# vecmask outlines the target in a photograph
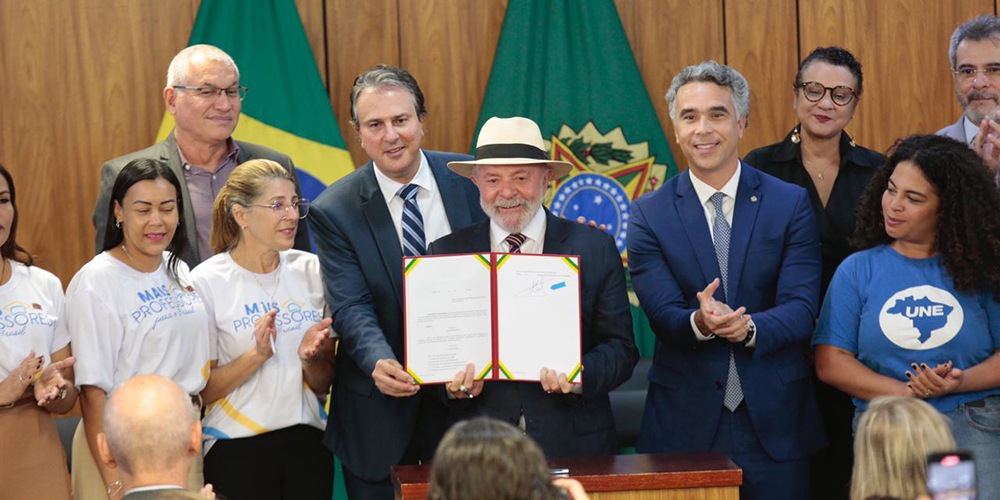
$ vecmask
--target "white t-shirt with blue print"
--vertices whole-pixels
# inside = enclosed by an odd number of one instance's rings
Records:
[[[209,372],[208,318],[201,300],[190,284],[187,264],[179,260],[177,267],[179,283],[171,280],[167,272],[167,264],[170,254],[165,252],[160,267],[152,273],[140,272],[104,251],[82,267],[71,281],[66,293],[66,301],[63,316],[59,326],[69,332],[76,361],[74,368],[76,386],[81,387],[87,385],[98,387],[110,396],[113,390],[132,377],[141,374],[158,374],[175,382],[191,395],[199,394],[206,384]]]
[[[210,318],[209,334],[212,358],[222,367],[238,358],[255,346],[254,323],[270,310],[277,308],[275,354],[243,383],[226,396],[208,405],[203,422],[203,447],[206,454],[217,440],[247,437],[302,424],[325,429],[327,415],[324,410],[325,401],[318,398],[304,382],[298,348],[307,330],[323,319],[324,298],[318,258],[313,254],[296,250],[280,252],[280,263],[275,271],[265,274],[255,274],[237,264],[228,252],[215,255],[197,266],[191,273],[191,279],[204,302]]]
[[[826,295],[812,345],[830,345],[855,353],[859,361],[878,374],[907,382],[906,371],[913,371],[910,363],[925,364],[932,367],[952,360],[955,368],[968,369],[986,360],[1000,345],[1000,303],[995,302],[991,293],[960,293],[955,290],[940,255],[922,259],[904,257],[886,244],[851,255],[837,270]],[[1000,393],[1000,388],[984,391],[955,393],[927,400],[941,412],[952,411],[962,404]],[[867,401],[853,397],[855,405],[862,410],[867,407]]]
[[[12,270],[11,277],[8,282],[0,286],[0,380],[8,376],[34,349],[36,356],[44,356],[46,365],[51,362],[51,354],[65,348],[71,342],[68,334],[56,328],[62,313],[64,298],[61,282],[54,274],[39,268],[8,260]]]

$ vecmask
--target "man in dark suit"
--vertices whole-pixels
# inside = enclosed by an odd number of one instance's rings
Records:
[[[541,207],[546,187],[553,177],[562,177],[571,171],[570,163],[547,160],[539,127],[531,120],[519,117],[504,119],[493,117],[485,123],[479,135],[475,161],[450,161],[449,168],[473,180],[480,192],[480,204],[490,218],[434,241],[430,253],[443,254],[482,252],[541,253],[580,256],[583,370],[582,384],[569,384],[566,374],[542,368],[539,382],[474,382],[475,367],[470,365],[446,386],[451,401],[451,421],[484,415],[503,420],[521,428],[539,443],[547,457],[607,455],[617,453],[617,436],[608,393],[630,378],[639,355],[633,340],[632,326],[621,256],[612,238],[602,231],[556,217]]]
[[[111,497],[138,500],[197,499],[207,497],[185,490],[189,482],[189,471],[193,458],[201,453],[201,427],[197,411],[190,398],[179,385],[160,375],[139,375],[125,382],[110,397],[104,411],[104,432],[98,435],[98,445],[101,459],[108,467],[120,469],[121,480],[119,484],[112,485]],[[201,493],[212,492],[211,486],[206,486]]]
[[[426,253],[426,243],[484,218],[473,184],[445,168],[447,161],[470,158],[466,155],[424,151],[420,148],[426,111],[423,94],[413,77],[401,68],[380,65],[361,74],[355,81],[351,95],[353,123],[361,143],[371,161],[333,184],[313,203],[309,215],[319,255],[327,299],[337,331],[341,337],[337,355],[338,373],[324,443],[341,459],[348,495],[353,499],[394,497],[388,477],[391,464],[429,462],[445,427],[445,408],[439,398],[428,397],[403,369],[402,257]]]
[[[247,90],[239,85],[239,71],[231,57],[219,48],[207,45],[195,45],[180,51],[170,63],[163,95],[167,110],[174,116],[175,128],[167,139],[150,147],[106,162],[102,167],[100,188],[92,217],[96,231],[96,250],[99,254],[104,248],[105,231],[108,223],[110,192],[119,173],[129,161],[139,158],[159,159],[165,162],[181,182],[182,226],[190,243],[183,259],[192,268],[213,255],[209,242],[214,199],[234,168],[243,162],[254,159],[274,160],[294,174],[295,168],[289,157],[265,147],[231,139],[240,115],[242,100]],[[295,248],[310,251],[309,235],[306,227],[300,227],[295,239]]]
[[[646,406],[638,443],[639,452],[676,452],[711,449],[722,451],[744,470],[741,499],[808,499],[808,456],[826,446],[802,344],[811,337],[818,307],[821,255],[815,220],[806,190],[771,177],[739,161],[737,147],[747,121],[750,91],[745,78],[733,69],[710,61],[686,68],[673,79],[667,98],[678,142],[689,164],[688,170],[665,183],[660,189],[634,202],[628,235],[629,269],[635,290],[657,338]]]

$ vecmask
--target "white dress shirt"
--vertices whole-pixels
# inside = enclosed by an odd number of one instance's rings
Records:
[[[539,208],[529,222],[521,232],[527,238],[520,248],[520,253],[533,254],[542,254],[544,251],[543,247],[545,231],[547,227],[547,223],[545,210]],[[510,252],[509,244],[504,242],[510,232],[500,227],[495,221],[491,219],[490,226],[491,252]]]
[[[425,154],[420,150],[421,161],[417,172],[410,183],[419,187],[416,197],[416,201],[421,213],[424,227],[425,244],[429,245],[433,241],[452,233],[441,194]],[[403,248],[402,225],[402,217],[404,202],[397,194],[404,185],[390,178],[381,172],[376,163],[374,170],[377,182],[386,202],[401,248]]]
[[[716,216],[715,207],[710,198],[717,192],[721,192],[724,196],[722,204],[723,215],[731,228],[737,191],[742,168],[741,161],[734,173],[721,189],[717,190],[701,180],[691,172],[690,177],[693,187],[703,207],[710,234],[714,240],[713,222]],[[697,310],[690,315],[691,327],[699,341],[706,341],[716,337],[713,335],[703,335],[696,324],[695,317]],[[756,336],[746,345],[753,348],[756,342]]]

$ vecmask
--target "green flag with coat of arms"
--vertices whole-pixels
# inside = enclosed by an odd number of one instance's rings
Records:
[[[677,172],[677,167],[633,55],[613,0],[511,0],[507,9],[475,134],[490,117],[524,116],[537,122],[548,145],[551,159],[569,162],[575,167],[570,174],[554,181],[546,196],[546,204],[555,215],[575,219],[580,216],[606,225],[627,265],[625,242],[631,201],[655,189]],[[630,292],[637,345],[643,357],[651,357],[655,340],[647,319]]]

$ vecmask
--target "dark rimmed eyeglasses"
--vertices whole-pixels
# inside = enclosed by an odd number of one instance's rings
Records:
[[[811,102],[818,102],[823,99],[827,91],[829,90],[833,103],[839,106],[845,106],[858,96],[852,88],[847,86],[827,87],[818,82],[802,82],[793,86],[797,89],[801,89],[804,97]]]

